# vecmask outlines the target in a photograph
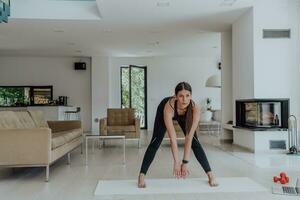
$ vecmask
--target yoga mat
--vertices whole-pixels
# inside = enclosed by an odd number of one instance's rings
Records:
[[[96,195],[128,195],[151,194],[173,194],[200,193],[223,192],[248,192],[269,191],[259,184],[249,178],[245,177],[239,177],[221,178],[216,178],[219,185],[218,187],[210,187],[207,182],[206,178],[171,179],[146,179],[146,188],[137,188],[137,180],[100,180],[98,183],[94,193]]]

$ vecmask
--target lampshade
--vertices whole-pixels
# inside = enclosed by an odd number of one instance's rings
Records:
[[[220,75],[216,74],[211,76],[207,79],[206,83],[206,87],[212,87],[221,88],[221,79]]]

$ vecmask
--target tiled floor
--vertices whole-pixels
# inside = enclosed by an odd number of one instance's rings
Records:
[[[140,166],[149,138],[144,138],[142,148],[138,149],[137,144],[133,141],[129,141],[126,150],[126,165],[122,165],[122,145],[115,141],[113,144],[109,144],[103,149],[96,149],[94,153],[90,152],[88,166],[85,165],[85,159],[84,154],[80,154],[80,149],[76,149],[71,155],[71,165],[67,165],[67,159],[63,158],[51,166],[50,171],[50,182],[44,182],[45,176],[45,169],[41,168],[30,168],[21,170],[17,170],[9,176],[0,179],[0,199],[29,199],[33,200],[42,199],[68,200],[85,199],[142,199],[146,200],[159,199],[213,199],[217,200],[234,199],[299,199],[299,197],[292,197],[276,195],[272,195],[271,192],[239,193],[212,193],[190,194],[170,194],[160,195],[110,196],[106,197],[94,196],[94,190],[98,180],[133,179],[137,177]],[[267,188],[271,187],[273,175],[278,175],[283,169],[291,178],[291,182],[295,182],[298,175],[300,178],[300,157],[292,157],[284,155],[255,155],[230,145],[224,145],[220,147],[207,145],[203,145],[207,154],[209,160],[216,177],[249,177]],[[166,144],[161,146],[156,156],[155,160],[151,166],[147,176],[149,178],[172,178],[172,158],[169,144]],[[191,171],[190,177],[205,177],[203,170],[192,154],[189,166]],[[184,152],[181,144],[180,151],[180,156]]]

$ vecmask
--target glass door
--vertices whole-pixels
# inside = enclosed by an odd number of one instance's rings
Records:
[[[141,122],[140,127],[146,130],[147,126],[147,100],[146,102],[147,96],[146,97],[147,91],[147,78],[146,67],[144,66],[135,66],[131,65],[128,67],[121,67],[121,108],[134,108],[135,110],[136,116],[140,118]]]

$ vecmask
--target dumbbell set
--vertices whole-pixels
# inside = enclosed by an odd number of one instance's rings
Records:
[[[286,174],[285,172],[281,172],[280,175],[280,177],[275,176],[274,175],[273,180],[274,183],[281,182],[279,183],[283,184],[289,183],[289,178]]]

